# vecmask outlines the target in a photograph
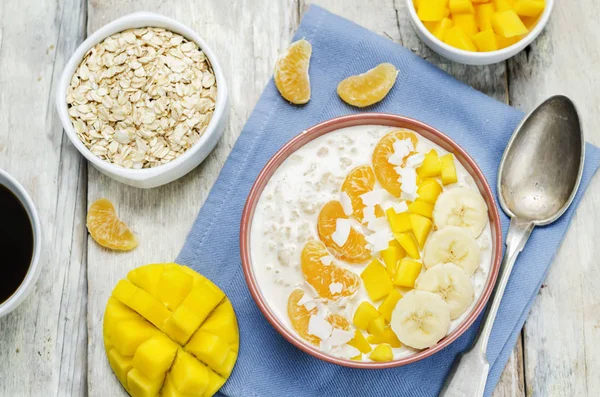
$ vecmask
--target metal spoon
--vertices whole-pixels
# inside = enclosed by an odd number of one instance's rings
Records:
[[[506,241],[506,249],[498,280],[487,307],[482,324],[473,345],[456,359],[440,394],[444,397],[476,397],[483,396],[490,366],[486,356],[487,345],[498,310],[515,261],[527,242],[534,226],[548,225],[558,219],[567,209],[573,200],[581,179],[584,162],[584,139],[579,117],[573,102],[565,96],[555,96],[548,99],[531,112],[516,129],[505,151],[499,168],[498,183],[499,200],[503,210],[511,219]]]

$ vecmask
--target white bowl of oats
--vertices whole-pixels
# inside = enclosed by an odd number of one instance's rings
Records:
[[[124,16],[102,27],[87,38],[78,48],[65,66],[56,95],[56,106],[66,134],[82,155],[103,173],[122,183],[141,188],[151,188],[171,182],[188,173],[204,160],[217,144],[226,126],[229,108],[227,88],[222,70],[212,50],[194,31],[180,23],[164,16],[147,12],[139,12]]]

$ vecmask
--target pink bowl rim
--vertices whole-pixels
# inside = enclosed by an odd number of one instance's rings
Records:
[[[361,113],[334,118],[320,123],[300,133],[285,144],[266,164],[256,179],[249,194],[242,213],[240,229],[240,252],[243,271],[250,292],[260,310],[273,327],[288,341],[301,350],[317,358],[330,363],[352,368],[381,369],[397,367],[417,362],[442,350],[462,335],[475,321],[484,308],[491,294],[497,278],[502,257],[502,233],[499,212],[491,188],[481,170],[476,163],[464,149],[443,133],[423,122],[403,116],[383,113]],[[250,245],[250,232],[255,209],[264,187],[281,164],[298,149],[314,139],[338,129],[359,125],[378,125],[410,129],[439,145],[453,154],[467,170],[475,181],[487,205],[492,234],[492,261],[486,285],[474,308],[459,326],[434,346],[420,351],[412,355],[388,362],[361,362],[331,356],[321,351],[315,346],[303,340],[279,320],[260,291],[251,262]]]

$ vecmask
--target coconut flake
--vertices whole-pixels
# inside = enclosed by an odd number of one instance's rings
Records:
[[[368,223],[378,218],[375,215],[375,207],[373,206],[366,206],[363,210],[363,222]]]
[[[337,282],[329,284],[329,288],[330,292],[334,295],[342,292],[343,286],[341,283]]]
[[[372,231],[375,232],[384,229],[388,226],[388,222],[386,218],[384,217],[380,217],[382,218],[377,218],[369,221],[367,224],[367,228]]]
[[[396,170],[400,176],[399,180],[402,185],[402,189],[401,198],[406,200],[413,201],[418,197],[417,190],[417,186],[416,182],[417,178],[416,170],[414,168],[404,167],[395,167]]]
[[[346,344],[346,345],[341,346],[336,349],[336,355],[342,358],[349,359],[360,355],[361,353],[360,351],[352,346]]]
[[[332,239],[339,247],[343,247],[347,241],[349,237],[351,229],[351,223],[349,219],[339,218],[336,221],[336,230],[332,235]]]
[[[407,158],[406,163],[406,167],[416,168],[421,166],[426,156],[422,153],[416,153]]]
[[[333,347],[341,346],[347,343],[354,338],[354,332],[342,330],[343,329],[334,328],[332,332],[330,337],[327,339],[327,343]]]
[[[328,255],[321,257],[320,260],[323,265],[327,266],[331,264],[334,258],[330,255]]]
[[[389,242],[394,238],[392,233],[388,230],[384,229],[364,237],[372,246],[372,251],[377,252],[385,250],[389,247]]]
[[[400,202],[396,203],[393,204],[393,208],[394,210],[397,214],[402,213],[408,211],[408,206],[405,200]]]
[[[350,216],[353,212],[352,204],[351,200],[349,196],[346,192],[342,191],[340,194],[340,202],[344,211],[344,213],[348,216]]]
[[[388,163],[395,165],[401,165],[403,162],[405,157],[409,155],[413,150],[414,152],[414,147],[411,140],[407,138],[408,139],[398,140],[393,143],[394,154],[390,155],[388,159]]]
[[[306,291],[303,291],[303,296],[299,299],[298,304],[299,305],[303,305],[307,302],[313,299],[313,297],[309,295]]]
[[[322,340],[322,341],[326,341],[332,333],[332,325],[323,318],[319,316],[315,315],[311,315],[308,326],[308,333],[312,335],[316,336]]]
[[[306,309],[306,310],[310,311],[315,308],[317,307],[317,303],[313,300],[308,300],[310,301],[307,301],[303,304]]]
[[[389,194],[386,190],[382,189],[375,189],[371,191],[363,194],[360,197],[364,205],[368,207],[372,207],[383,202]]]

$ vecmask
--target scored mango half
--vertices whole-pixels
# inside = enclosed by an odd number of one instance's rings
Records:
[[[129,394],[134,397],[166,396],[171,397],[210,397],[218,391],[228,378],[236,361],[239,347],[239,332],[235,313],[230,302],[223,292],[209,280],[188,267],[172,263],[142,266],[129,272],[127,278],[119,281],[107,303],[103,327],[104,343],[109,363],[120,382]]]

